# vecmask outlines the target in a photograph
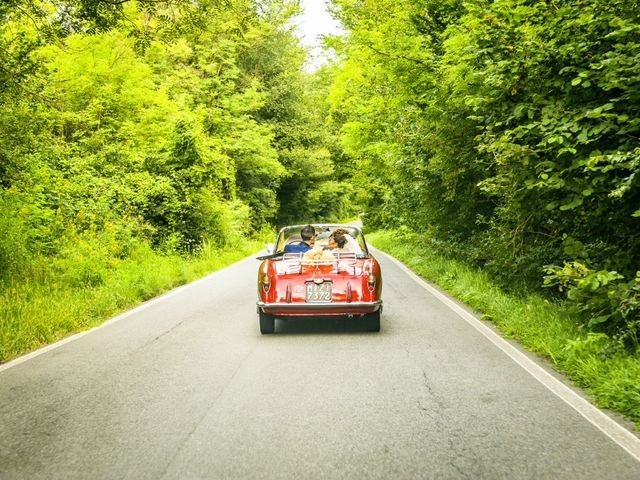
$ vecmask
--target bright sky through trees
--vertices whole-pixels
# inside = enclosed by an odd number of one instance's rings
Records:
[[[324,0],[301,0],[301,4],[305,12],[296,21],[298,27],[297,32],[303,44],[310,49],[309,62],[307,68],[313,70],[326,59],[326,55],[322,52],[320,35],[338,34],[342,31],[338,22],[332,18],[328,11]]]

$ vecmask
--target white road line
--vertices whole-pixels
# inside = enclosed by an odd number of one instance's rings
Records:
[[[16,366],[38,356],[81,338],[86,335],[93,333],[115,323],[130,317],[146,309],[178,294],[187,289],[204,282],[226,271],[254,258],[256,253],[212,273],[202,278],[176,288],[166,293],[145,302],[129,310],[110,319],[99,325],[88,330],[77,333],[58,341],[19,357],[4,364],[0,365],[0,372]]]
[[[421,286],[437,298],[483,335],[543,385],[571,407],[638,461],[640,461],[640,439],[609,417],[573,390],[551,375],[544,369],[502,338],[491,329],[485,325],[475,316],[463,308],[447,296],[429,284],[417,275],[404,264],[390,255],[375,248],[376,254],[381,253],[402,269]]]

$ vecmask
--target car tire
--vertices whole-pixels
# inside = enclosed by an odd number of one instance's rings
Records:
[[[371,332],[380,332],[380,310],[365,315],[366,321],[367,330]]]
[[[275,318],[273,315],[262,312],[259,312],[260,330],[261,334],[270,334],[274,333],[275,327]]]

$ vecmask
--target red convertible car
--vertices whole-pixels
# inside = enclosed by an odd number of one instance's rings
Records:
[[[321,317],[328,316],[357,317],[363,321],[369,331],[380,331],[380,325],[382,280],[380,267],[377,261],[369,252],[362,232],[359,227],[348,225],[316,224],[308,226],[302,225],[284,227],[279,233],[274,246],[268,246],[268,255],[258,258],[263,260],[258,271],[258,300],[257,304],[261,334],[274,333],[275,317],[281,318],[306,316]],[[308,240],[310,227],[313,237]]]

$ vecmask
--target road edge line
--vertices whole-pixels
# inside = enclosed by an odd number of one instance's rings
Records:
[[[490,328],[483,324],[481,320],[436,288],[428,283],[414,272],[406,265],[391,255],[378,249],[374,249],[393,262],[426,290],[432,294],[491,342],[533,377],[628,453],[636,460],[640,462],[640,439],[627,429],[615,421],[575,391],[553,376],[542,367],[525,355]]]
[[[162,294],[137,305],[126,311],[108,319],[99,325],[83,331],[76,333],[13,359],[6,363],[0,365],[0,373],[50,351],[77,340],[96,331],[100,330],[120,321],[132,316],[137,313],[176,295],[189,288],[198,285],[223,272],[249,260],[254,259],[259,252],[256,252],[229,265],[213,272],[203,277],[172,289]]]

